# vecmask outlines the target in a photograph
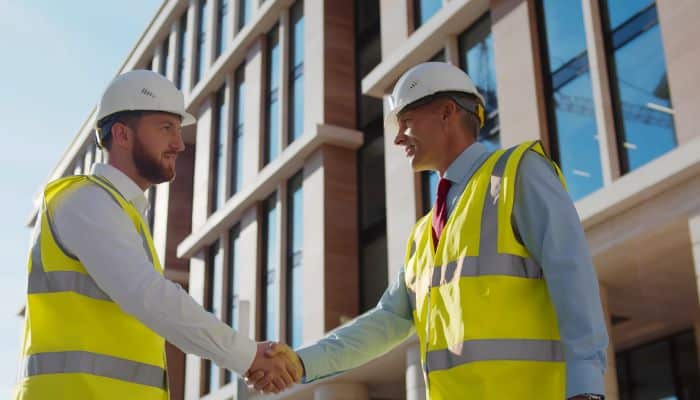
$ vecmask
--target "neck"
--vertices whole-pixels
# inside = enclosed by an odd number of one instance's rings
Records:
[[[442,162],[438,165],[437,170],[442,178],[449,167],[460,154],[475,142],[475,141],[471,135],[459,135],[456,140],[451,140],[447,143]]]
[[[134,164],[121,161],[117,158],[110,157],[108,163],[108,164],[124,173],[128,177],[141,188],[144,192],[149,189],[152,184],[147,180],[140,175],[137,170]]]

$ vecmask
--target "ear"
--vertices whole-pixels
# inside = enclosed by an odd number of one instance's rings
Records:
[[[112,135],[112,145],[124,148],[128,147],[130,143],[130,139],[129,134],[130,128],[126,124],[119,122],[113,124],[111,129]]]
[[[456,104],[452,101],[445,101],[441,108],[442,116],[443,121],[446,121],[453,115],[457,112]]]

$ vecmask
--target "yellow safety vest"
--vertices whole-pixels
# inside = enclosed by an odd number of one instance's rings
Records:
[[[108,192],[134,223],[135,233],[140,235],[156,270],[162,274],[162,269],[152,242],[150,231],[137,210],[106,179],[96,176],[73,176],[55,181],[47,185],[39,218],[40,229],[31,250],[28,265],[28,287],[22,356],[23,361],[20,381],[16,391],[15,399],[168,399],[168,395],[164,339],[132,316],[126,313],[102,291],[88,273],[80,260],[68,252],[57,240],[52,222],[56,201],[61,195],[85,185],[97,185]]]
[[[512,225],[515,183],[519,163],[526,152],[532,150],[547,158],[539,142],[528,142],[506,150],[496,151],[480,166],[470,180],[447,221],[436,249],[434,250],[431,231],[432,211],[417,222],[407,244],[405,283],[409,291],[415,326],[420,341],[421,359],[426,380],[427,398],[432,399],[457,399],[493,400],[516,399],[560,400],[565,399],[565,365],[555,313],[541,269],[518,239]],[[557,166],[552,162],[563,184],[563,178]]]

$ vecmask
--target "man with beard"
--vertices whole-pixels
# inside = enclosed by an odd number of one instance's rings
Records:
[[[174,180],[177,155],[185,149],[180,126],[194,124],[195,118],[185,111],[183,95],[170,81],[152,71],[136,70],[118,76],[106,90],[98,107],[96,122],[96,141],[108,157],[108,163],[95,165],[90,175],[72,176],[49,183],[45,189],[28,265],[28,285],[22,369],[16,399],[128,399],[168,399],[165,351],[165,339],[185,351],[213,361],[218,365],[243,375],[250,370],[265,370],[273,382],[273,391],[282,390],[300,379],[301,373],[286,357],[264,357],[265,343],[258,344],[234,331],[205,310],[178,285],[164,278],[148,226],[143,220],[149,205],[143,193],[153,185]]]

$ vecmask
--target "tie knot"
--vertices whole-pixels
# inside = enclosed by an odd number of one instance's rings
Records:
[[[437,193],[438,197],[443,197],[447,194],[452,184],[453,183],[449,180],[444,178],[440,178],[438,185],[438,188]]]

